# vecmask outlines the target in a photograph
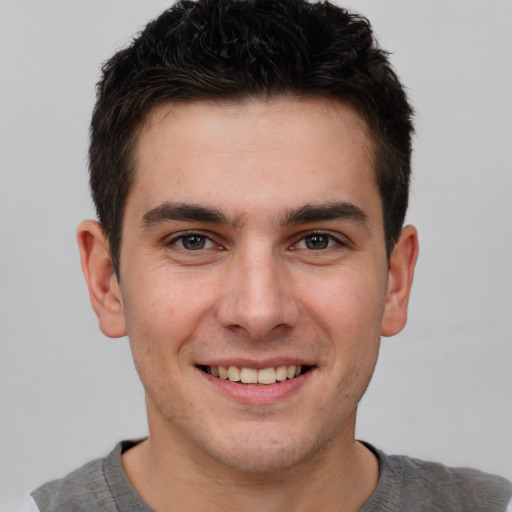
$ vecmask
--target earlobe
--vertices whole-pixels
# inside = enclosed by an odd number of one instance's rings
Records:
[[[87,220],[80,224],[77,233],[77,238],[81,256],[82,270],[88,287],[91,303],[98,318],[101,331],[107,336],[114,338],[124,336],[126,332],[123,307],[120,290],[110,254],[108,242],[101,226],[97,221]]]
[[[417,259],[419,251],[418,237],[416,229],[412,226],[406,226],[403,229],[400,237],[393,250],[390,260],[388,275],[388,283],[381,334],[384,336],[392,336],[398,333],[405,327],[407,320],[408,303]]]

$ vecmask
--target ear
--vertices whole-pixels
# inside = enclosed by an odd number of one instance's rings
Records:
[[[124,336],[126,332],[123,307],[120,290],[110,254],[109,245],[102,228],[98,221],[86,220],[80,224],[77,233],[78,244],[80,249],[82,270],[88,287],[91,303],[98,318],[101,331],[107,336],[114,338]]]
[[[393,250],[390,260],[388,272],[388,282],[385,305],[381,334],[384,336],[392,336],[398,333],[405,327],[407,320],[408,303],[417,259],[419,251],[418,237],[416,229],[412,226],[405,226],[402,231],[400,237]]]

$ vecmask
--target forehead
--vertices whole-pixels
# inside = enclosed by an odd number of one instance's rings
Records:
[[[254,146],[256,135],[260,143],[265,137],[268,148],[271,144],[275,149],[285,149],[286,141],[276,137],[278,131],[283,125],[287,126],[290,135],[298,129],[304,133],[309,129],[313,129],[317,135],[312,142],[320,146],[340,145],[349,140],[362,146],[370,158],[373,158],[373,144],[368,124],[351,104],[332,97],[307,97],[283,96],[270,99],[251,97],[238,100],[210,100],[163,104],[150,111],[139,130],[136,143],[136,157],[144,157],[144,147],[165,142],[165,136],[171,132],[186,136],[214,134],[219,136],[202,139],[201,143],[206,150],[213,145],[222,150],[221,142],[227,142],[232,145],[235,141],[231,135],[236,132],[236,142]],[[229,141],[223,140],[219,128],[226,130],[225,134],[231,137]],[[292,145],[295,139],[287,137]]]
[[[293,208],[302,203],[348,200],[352,202],[370,191],[375,201],[374,154],[367,124],[351,106],[330,98],[278,98],[271,100],[253,99],[233,102],[205,101],[160,106],[152,112],[140,130],[135,149],[135,181],[128,201],[127,209],[136,197],[139,208],[150,209],[165,201],[192,202],[204,201],[226,209],[243,210],[232,214],[242,214],[250,207],[269,209],[270,205],[274,207]]]

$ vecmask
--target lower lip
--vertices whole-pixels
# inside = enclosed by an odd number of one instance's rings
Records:
[[[287,398],[298,392],[310,377],[314,370],[312,369],[297,377],[283,381],[268,385],[260,385],[242,384],[237,382],[233,382],[212,376],[198,369],[197,371],[200,372],[210,385],[214,386],[216,390],[228,397],[244,404],[270,404],[278,402]]]

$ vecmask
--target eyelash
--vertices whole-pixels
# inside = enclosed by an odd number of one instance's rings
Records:
[[[315,237],[323,237],[327,239],[328,247],[316,249],[319,253],[324,250],[330,249],[336,246],[344,247],[348,246],[348,243],[333,235],[329,232],[323,231],[312,231],[314,232],[309,232],[303,235],[292,247],[296,246],[302,242],[307,243],[306,240]],[[308,248],[310,251],[315,252],[315,249]],[[330,244],[334,241],[334,245]]]
[[[165,244],[170,246],[175,245],[180,241],[183,243],[184,239],[195,237],[202,239],[206,243],[210,242],[210,243],[215,245],[215,242],[213,242],[212,238],[200,232],[192,231],[183,233],[175,237]],[[203,250],[207,250],[209,248],[200,248],[195,251],[192,249],[188,249],[184,247],[180,247],[180,249],[190,252],[199,252]],[[217,246],[220,250],[221,246],[217,244]]]
[[[345,247],[349,245],[346,241],[344,241],[328,232],[324,231],[313,231],[303,234],[295,243],[290,246],[290,249],[298,250],[297,246],[302,242],[307,243],[306,240],[315,236],[327,238],[327,242],[328,246],[323,248],[318,249],[308,248],[299,248],[313,252],[321,252],[325,250],[330,249],[336,246]],[[201,239],[206,244],[210,243],[217,246],[218,249],[222,249],[221,245],[214,242],[211,237],[200,232],[194,231],[182,233],[175,237],[165,244],[170,246],[175,245],[181,241],[183,246],[183,241],[188,238],[196,237]],[[187,248],[182,246],[180,249],[188,252],[200,252],[214,247],[202,247],[196,250]]]

